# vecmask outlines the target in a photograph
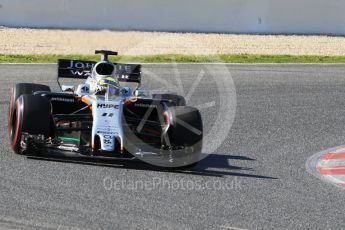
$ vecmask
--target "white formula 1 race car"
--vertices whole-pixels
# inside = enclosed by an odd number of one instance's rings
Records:
[[[156,166],[174,168],[193,166],[198,162],[202,150],[203,128],[200,112],[195,108],[187,106],[185,100],[182,96],[170,94],[151,94],[141,87],[141,65],[112,63],[108,59],[108,55],[118,55],[115,52],[101,50],[95,53],[103,55],[100,62],[70,60],[59,60],[58,67],[58,82],[61,92],[51,92],[50,87],[44,85],[28,83],[15,84],[11,90],[10,105],[8,116],[8,132],[13,150],[18,154],[29,155],[48,154],[58,152],[94,157],[101,157],[131,160],[138,159]],[[84,83],[77,86],[60,85],[59,78],[86,79]]]

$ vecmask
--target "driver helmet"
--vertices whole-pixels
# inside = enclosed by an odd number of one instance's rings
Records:
[[[112,76],[105,76],[103,77],[97,81],[97,85],[95,94],[102,95],[106,93],[107,91],[108,88],[109,90],[111,95],[119,94],[119,90],[120,88],[118,80]]]

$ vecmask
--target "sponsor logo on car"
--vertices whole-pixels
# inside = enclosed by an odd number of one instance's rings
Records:
[[[97,108],[109,109],[114,108],[115,109],[119,109],[119,105],[113,104],[97,104]]]
[[[117,134],[117,132],[107,131],[97,131],[97,134],[111,135],[113,135]]]
[[[145,104],[141,103],[137,103],[133,105],[137,107],[154,108],[157,108],[157,105],[153,104]]]
[[[51,98],[51,101],[66,102],[70,103],[74,103],[75,101],[75,99],[71,98],[58,98],[56,97],[54,98],[55,97]]]
[[[76,69],[74,68],[81,69],[92,69],[94,67],[95,63],[91,62],[76,62],[72,60],[70,62],[70,66],[67,68],[72,69]]]

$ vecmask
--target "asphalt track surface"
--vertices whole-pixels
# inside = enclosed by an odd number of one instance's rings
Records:
[[[345,144],[345,66],[338,65],[227,65],[235,84],[237,99],[236,115],[232,128],[221,146],[191,171],[170,172],[150,167],[144,164],[101,161],[97,163],[83,159],[33,159],[15,155],[10,148],[6,131],[10,87],[13,83],[24,82],[46,83],[56,89],[56,67],[52,65],[0,65],[0,99],[1,123],[0,142],[0,226],[4,228],[83,228],[186,229],[345,229],[344,209],[345,205],[345,191],[307,173],[305,166],[308,157],[322,150]],[[204,65],[146,65],[144,71],[174,79],[177,69],[183,81],[183,87],[189,88]],[[199,90],[192,97],[202,102],[208,102],[210,97],[215,94],[214,88],[204,82]],[[151,182],[153,178],[166,182],[165,186],[131,188],[130,181],[146,181]],[[112,181],[125,180],[124,185],[117,189],[104,185],[105,177]],[[212,114],[205,111],[203,115],[205,123],[212,122]],[[188,181],[189,189],[178,188],[180,181]],[[155,84],[146,76],[145,85],[150,86]],[[193,182],[210,187],[193,188]],[[222,78],[230,77],[220,73],[217,77]],[[167,186],[175,181],[176,185]]]

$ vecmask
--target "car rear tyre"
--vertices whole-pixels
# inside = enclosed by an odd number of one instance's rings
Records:
[[[14,107],[9,136],[10,136],[10,140],[13,150],[18,154],[28,154],[23,152],[21,144],[21,141],[23,133],[27,133],[33,135],[44,135],[45,138],[49,137],[51,124],[51,115],[52,107],[49,99],[44,97],[31,95],[25,95],[20,96],[17,100]]]

